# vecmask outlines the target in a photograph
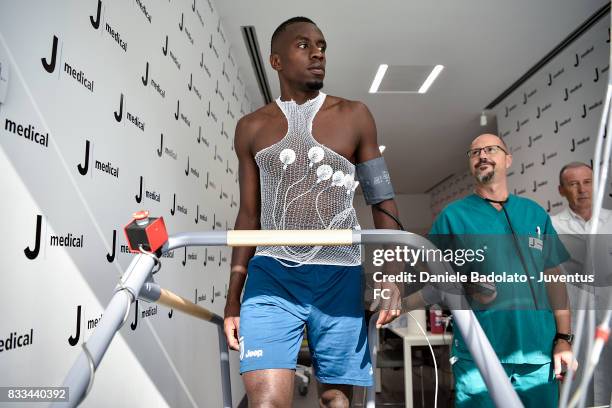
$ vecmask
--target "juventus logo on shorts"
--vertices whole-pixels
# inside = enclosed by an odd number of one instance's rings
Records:
[[[244,336],[243,336],[239,338],[239,348],[240,354],[239,359],[240,357],[240,361],[242,361],[244,356]]]

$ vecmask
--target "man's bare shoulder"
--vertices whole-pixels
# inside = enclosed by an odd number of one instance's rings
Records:
[[[237,124],[237,130],[243,131],[249,134],[256,133],[266,122],[279,116],[278,110],[275,106],[275,103],[270,103],[240,118]]]
[[[369,110],[363,102],[359,101],[351,100],[344,98],[336,96],[329,95],[326,97],[328,105],[327,108],[336,110],[339,114],[355,115],[359,115],[367,112],[369,115]]]

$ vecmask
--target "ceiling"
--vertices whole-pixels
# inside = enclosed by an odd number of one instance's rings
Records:
[[[328,45],[325,93],[365,102],[374,115],[377,124],[379,144],[388,146],[385,154],[396,192],[408,194],[422,193],[449,175],[465,169],[464,152],[472,139],[483,131],[479,124],[481,110],[512,84],[592,14],[606,4],[606,0],[388,0],[374,2],[370,0],[312,0],[308,1],[266,0],[218,0],[216,6],[249,92],[256,108],[263,103],[239,27],[252,24],[256,30],[268,80],[274,97],[279,95],[277,75],[268,65],[269,40],[274,29],[287,18],[300,15],[313,19],[325,35]],[[443,64],[445,68],[427,94],[369,94],[368,90],[380,63],[399,65],[430,65]]]

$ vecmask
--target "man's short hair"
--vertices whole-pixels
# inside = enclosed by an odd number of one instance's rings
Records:
[[[271,52],[273,53],[275,52],[274,47],[276,41],[282,32],[286,30],[289,25],[297,23],[301,23],[303,22],[312,24],[316,26],[316,24],[310,19],[306,17],[301,16],[297,16],[289,19],[281,23],[275,30],[272,35],[271,40]]]
[[[575,161],[576,162],[571,162],[567,164],[562,167],[559,173],[559,185],[563,187],[563,181],[562,177],[565,170],[570,169],[582,167],[586,167],[592,170],[592,167],[586,163]]]

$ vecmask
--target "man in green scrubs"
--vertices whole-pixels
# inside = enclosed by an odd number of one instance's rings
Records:
[[[517,393],[526,407],[556,407],[558,398],[558,379],[562,378],[563,367],[577,368],[571,350],[570,315],[564,283],[546,283],[544,278],[560,274],[558,265],[568,259],[568,254],[558,238],[546,211],[532,200],[509,194],[506,173],[512,162],[512,157],[503,140],[493,134],[485,134],[474,139],[468,152],[470,170],[476,181],[473,194],[449,204],[437,217],[430,232],[430,238],[439,248],[466,249],[480,249],[484,255],[483,259],[462,265],[454,265],[457,271],[468,275],[468,282],[472,282],[474,270],[479,277],[493,277],[494,292],[484,293],[467,289],[470,304]],[[455,332],[451,361],[456,384],[456,407],[490,407],[494,406],[483,380],[460,334]]]

